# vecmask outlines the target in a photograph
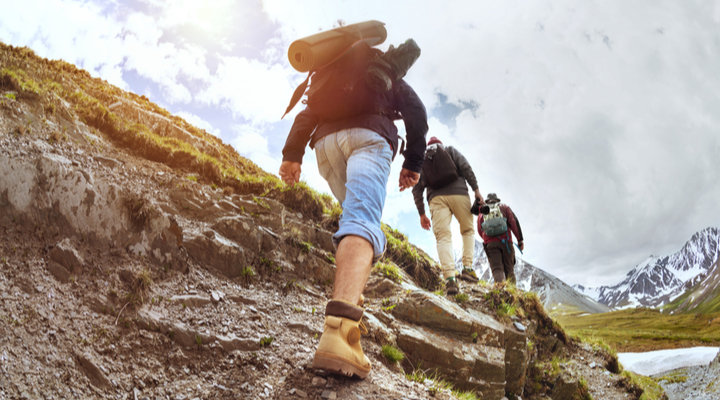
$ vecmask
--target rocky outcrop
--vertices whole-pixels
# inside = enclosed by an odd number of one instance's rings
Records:
[[[451,300],[420,289],[404,281],[405,292],[390,312],[366,313],[366,320],[371,336],[383,343],[393,343],[404,351],[411,369],[418,368],[433,370],[460,389],[477,391],[483,398],[496,399],[504,398],[505,392],[522,395],[529,358],[527,346],[527,330],[521,323],[503,324],[483,312],[471,307],[463,307]],[[373,279],[368,286],[374,290],[387,285],[383,279]]]
[[[166,264],[177,269],[184,268],[184,258],[181,251],[182,231],[173,217],[163,212],[150,200],[139,198],[137,194],[129,193],[118,185],[105,179],[96,179],[92,170],[59,154],[53,154],[47,144],[39,140],[32,141],[29,150],[35,155],[19,159],[0,155],[0,205],[5,210],[0,217],[0,225],[9,226],[18,222],[27,230],[36,232],[47,240],[59,239],[59,243],[52,249],[51,258],[70,271],[82,265],[83,260],[68,247],[68,238],[88,243],[98,249],[121,247],[135,254],[153,258],[159,264]]]

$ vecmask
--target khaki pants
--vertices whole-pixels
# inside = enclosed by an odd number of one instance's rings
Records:
[[[452,242],[452,235],[450,230],[452,217],[454,215],[460,225],[461,233],[463,240],[463,254],[462,261],[463,265],[469,268],[472,267],[475,240],[474,231],[473,216],[470,211],[471,206],[470,197],[466,195],[451,195],[447,196],[437,196],[432,199],[429,204],[433,231],[435,235],[437,243],[437,250],[441,265],[444,278],[455,277],[455,269],[454,254]]]

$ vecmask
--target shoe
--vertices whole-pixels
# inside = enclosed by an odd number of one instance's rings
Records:
[[[360,294],[360,296],[357,305],[358,307],[362,307],[364,304],[364,299],[365,299],[363,294]]]
[[[446,295],[451,296],[457,295],[459,293],[459,289],[456,281],[454,280],[450,280],[452,281],[446,281]]]
[[[478,283],[479,279],[476,274],[474,270],[466,268],[463,268],[461,273],[458,278],[473,283]]]
[[[371,371],[371,365],[369,360],[364,354],[360,342],[361,334],[369,333],[362,323],[363,309],[352,304],[337,300],[331,300],[326,307],[326,314],[324,330],[312,363],[313,368],[348,376],[356,375],[362,379],[366,378]]]

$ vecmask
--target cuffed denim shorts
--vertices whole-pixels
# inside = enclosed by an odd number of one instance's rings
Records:
[[[336,247],[345,236],[350,235],[362,237],[371,243],[374,251],[374,261],[380,260],[385,250],[386,239],[381,227],[381,217],[387,193],[386,189],[392,163],[392,150],[390,144],[376,132],[362,128],[351,128],[327,135],[314,144],[320,174],[328,183],[334,195],[342,206],[343,211],[339,224],[339,230],[333,235],[333,241]]]

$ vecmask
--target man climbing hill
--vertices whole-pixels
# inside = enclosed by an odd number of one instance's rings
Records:
[[[450,228],[453,215],[458,220],[463,238],[463,253],[462,260],[464,268],[459,278],[472,282],[478,282],[478,278],[472,268],[475,237],[474,239],[473,217],[470,211],[471,203],[466,183],[470,185],[477,199],[484,204],[475,176],[466,158],[456,149],[450,146],[443,146],[439,139],[432,137],[429,141],[419,182],[413,189],[414,200],[419,213],[422,228],[428,230],[432,226],[437,242],[437,250],[446,284],[447,295],[454,295],[458,293],[458,286],[455,280],[455,266]],[[430,209],[432,221],[426,216],[423,195],[427,187],[427,199]]]
[[[524,241],[519,221],[510,207],[502,203],[495,193],[490,193],[486,200],[487,206],[477,220],[478,231],[484,241],[483,246],[488,258],[494,281],[498,283],[506,280],[515,283],[516,279],[514,271],[515,257],[511,232],[517,237],[519,250],[524,250]]]
[[[403,154],[405,159],[399,179],[401,191],[418,183],[425,147],[425,135],[428,129],[425,107],[413,89],[393,70],[385,69],[380,71],[384,81],[390,84],[386,91],[371,83],[376,76],[383,63],[375,64],[367,60],[376,60],[383,54],[362,42],[342,58],[314,75],[308,93],[307,107],[297,115],[286,142],[279,174],[287,184],[292,185],[300,180],[301,164],[307,142],[316,152],[319,172],[327,182],[343,209],[338,231],[332,236],[336,247],[336,273],[332,300],[327,305],[325,327],[313,361],[313,367],[350,376],[354,374],[364,379],[370,372],[371,366],[360,345],[363,309],[357,305],[370,273],[372,264],[381,258],[386,249],[386,239],[381,227],[381,219],[392,161],[398,149],[398,132],[393,120],[399,117],[403,119],[407,133],[407,147]],[[416,46],[414,42],[408,41],[405,45]]]

